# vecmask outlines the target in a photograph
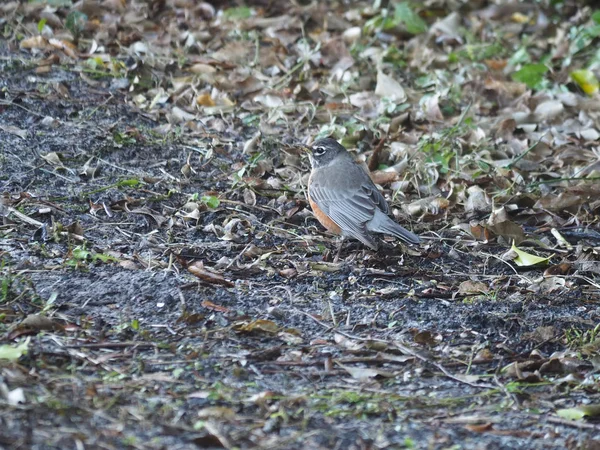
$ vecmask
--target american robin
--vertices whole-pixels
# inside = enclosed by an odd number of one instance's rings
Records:
[[[389,206],[363,167],[356,163],[348,151],[334,139],[326,138],[315,142],[309,150],[309,156],[312,168],[308,184],[308,199],[315,216],[326,229],[335,234],[340,234],[344,237],[352,237],[359,240],[372,249],[377,250],[378,242],[371,233],[379,233],[392,235],[408,243],[415,244],[420,243],[420,238],[394,222],[389,216]]]

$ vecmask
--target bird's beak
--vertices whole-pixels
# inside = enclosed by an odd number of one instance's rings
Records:
[[[302,145],[301,148],[302,151],[307,154],[311,154],[312,152],[310,147],[308,146],[306,146]]]

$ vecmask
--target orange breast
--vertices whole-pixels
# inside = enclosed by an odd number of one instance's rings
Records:
[[[342,231],[340,227],[326,215],[312,199],[310,195],[310,183],[311,181],[309,177],[308,197],[309,203],[314,214],[317,219],[326,229],[332,233],[340,235]]]
[[[309,202],[313,212],[318,221],[329,231],[335,234],[341,234],[341,228],[334,222],[319,208],[317,204],[310,199],[310,193],[309,196]]]

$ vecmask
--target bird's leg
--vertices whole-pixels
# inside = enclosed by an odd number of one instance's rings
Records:
[[[334,265],[336,263],[338,263],[341,252],[345,239],[345,238],[343,235],[340,240],[340,241],[336,255],[333,261]]]

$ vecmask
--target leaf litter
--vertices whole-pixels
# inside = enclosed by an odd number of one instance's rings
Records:
[[[1,442],[48,448],[108,446],[112,448],[413,448],[480,447],[577,448],[597,445],[597,370],[600,281],[598,54],[600,12],[579,2],[497,3],[487,6],[479,2],[279,2],[230,5],[187,1],[128,2],[5,2],[0,6],[3,37],[0,41],[0,192],[0,354]],[[389,239],[376,254],[353,242],[345,246],[340,263],[331,263],[338,242],[313,219],[305,199],[309,165],[301,148],[324,135],[338,139],[365,164],[391,204],[395,219],[424,237],[420,248],[405,248]]]

